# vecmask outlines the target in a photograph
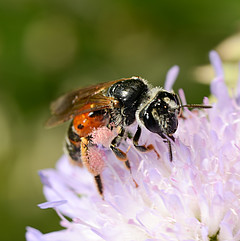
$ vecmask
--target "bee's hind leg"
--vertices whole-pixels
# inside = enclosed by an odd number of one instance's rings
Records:
[[[72,124],[71,124],[68,130],[66,141],[66,150],[73,164],[75,164],[81,167],[84,165],[88,170],[89,172],[93,174],[98,191],[102,198],[104,199],[103,193],[104,189],[100,173],[102,169],[103,164],[101,162],[101,157],[100,153],[98,156],[97,150],[95,150],[93,146],[89,145],[89,138],[87,137],[81,137],[74,132]],[[92,161],[94,162],[95,160],[91,160],[91,158],[95,159],[97,158],[101,166],[96,166],[92,165]],[[93,155],[90,158],[89,153]]]
[[[83,164],[94,177],[95,181],[98,191],[102,198],[103,200],[104,198],[104,188],[101,176],[101,174],[104,168],[104,161],[101,154],[96,146],[95,146],[91,144],[89,136],[87,137],[82,137],[81,140],[81,156]]]
[[[101,176],[99,173],[98,175],[94,176],[95,182],[97,186],[98,191],[102,198],[104,199],[103,192],[103,185],[102,181]]]

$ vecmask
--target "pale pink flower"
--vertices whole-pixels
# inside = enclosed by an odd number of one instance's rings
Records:
[[[189,111],[186,107],[183,116],[179,121],[179,127],[174,136],[176,140],[173,144],[173,162],[169,162],[169,155],[167,146],[159,136],[146,131],[140,140],[144,143],[153,144],[160,155],[159,159],[155,152],[141,153],[131,147],[128,153],[132,168],[132,176],[121,162],[117,160],[111,151],[104,151],[104,158],[105,166],[103,172],[104,194],[105,200],[100,197],[95,186],[93,177],[86,169],[71,165],[64,155],[58,162],[55,169],[47,169],[40,172],[41,179],[44,185],[44,194],[49,202],[39,205],[42,208],[54,208],[60,216],[63,230],[45,234],[28,226],[26,236],[28,241],[46,241],[101,240],[114,241],[169,240],[173,241],[220,240],[240,240],[240,121],[240,83],[231,97],[224,82],[224,75],[219,57],[216,52],[210,52],[210,58],[216,73],[216,77],[211,84],[211,92],[218,99],[211,109]],[[165,87],[171,89],[179,70],[175,66],[169,73]],[[122,149],[126,149],[132,145],[130,140],[122,144]],[[183,91],[180,91],[181,100],[185,103]],[[136,188],[132,178],[140,185]],[[204,97],[204,103],[208,105],[208,99]],[[65,219],[65,215],[70,219]]]

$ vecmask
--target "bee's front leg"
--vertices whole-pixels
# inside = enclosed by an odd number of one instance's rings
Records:
[[[147,145],[139,145],[138,143],[141,135],[141,131],[142,131],[140,127],[139,125],[137,128],[137,130],[133,138],[133,143],[136,149],[140,151],[141,152],[147,152],[153,150],[156,154],[159,159],[160,157],[159,153],[155,150],[155,148],[152,144],[145,146]]]

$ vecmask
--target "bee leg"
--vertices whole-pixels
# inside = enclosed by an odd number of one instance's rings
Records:
[[[131,176],[132,174],[131,168],[129,160],[125,161],[124,163],[126,167],[130,172]],[[138,184],[132,176],[132,179],[134,183],[136,188],[139,186]]]
[[[100,174],[95,176],[94,175],[95,182],[97,186],[98,191],[102,198],[104,199],[103,192],[103,185]]]
[[[131,166],[127,156],[127,154],[117,147],[120,143],[124,135],[125,130],[122,128],[119,133],[113,140],[110,145],[110,147],[113,152],[117,158],[119,160],[124,162],[126,168],[130,171],[130,172],[132,176]],[[138,185],[136,181],[135,181],[133,177],[132,178],[132,179],[136,187],[138,187]]]
[[[81,156],[83,164],[88,170],[89,172],[93,174],[98,191],[102,198],[104,199],[103,192],[103,184],[101,179],[101,175],[100,175],[102,171],[104,166],[104,162],[99,151],[96,146],[91,145],[89,136],[85,137],[82,137],[81,140]]]
[[[121,150],[117,147],[120,143],[124,135],[124,131],[125,132],[123,128],[122,128],[119,133],[112,141],[110,145],[111,150],[112,150],[115,155],[120,161],[124,161],[124,162],[128,161],[128,159],[126,153]]]
[[[66,139],[66,149],[69,156],[73,162],[82,167],[81,152],[81,140],[80,136],[75,133],[73,129],[73,125],[71,124],[68,130],[67,136]]]
[[[133,143],[135,147],[135,148],[141,152],[147,152],[153,150],[156,154],[159,160],[160,156],[159,154],[156,150],[152,144],[151,144],[147,146],[143,145],[139,145],[138,142],[140,138],[141,134],[141,130],[140,126],[138,126],[137,130],[133,138]]]
[[[74,132],[74,129],[72,124],[71,124],[68,130],[66,141],[66,147],[68,154],[72,161],[78,165],[78,166],[82,167],[83,165],[87,167],[88,171],[92,173],[94,177],[98,191],[102,198],[104,198],[103,195],[103,186],[100,174],[93,172],[94,171],[90,168],[89,161],[89,151],[88,153],[89,145],[89,138],[81,137]]]

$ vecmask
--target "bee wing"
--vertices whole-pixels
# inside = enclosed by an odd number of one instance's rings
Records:
[[[104,95],[104,91],[108,88],[113,84],[120,81],[125,79],[115,80],[116,81],[107,82],[84,88],[72,91],[60,97],[52,103],[50,107],[52,115],[45,125],[48,127],[52,127],[72,119],[75,115],[103,109],[110,108],[113,104],[113,100],[116,102],[113,98]]]

